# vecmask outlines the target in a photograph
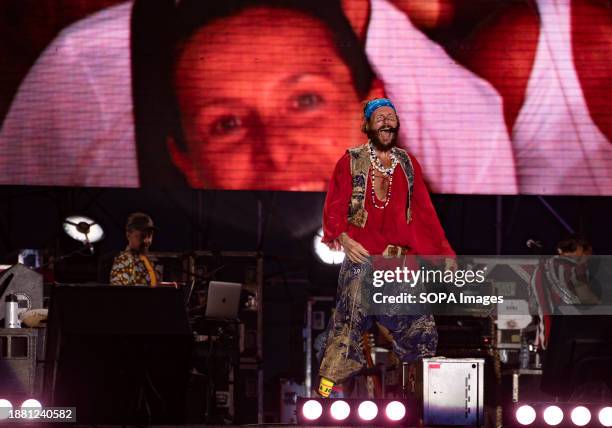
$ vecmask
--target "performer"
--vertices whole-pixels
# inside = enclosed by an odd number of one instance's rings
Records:
[[[557,247],[558,256],[547,259],[543,262],[543,274],[548,285],[547,289],[549,310],[552,315],[556,306],[562,304],[596,304],[600,303],[598,298],[591,289],[590,282],[590,275],[588,269],[588,260],[591,254],[591,245],[587,239],[578,234],[573,234],[558,242]]]
[[[156,272],[153,264],[147,254],[152,242],[155,227],[151,217],[143,213],[133,213],[128,216],[126,228],[126,235],[128,242],[127,248],[114,259],[113,265],[111,270],[110,281],[110,285],[146,285],[150,287],[156,287],[160,280],[160,275]]]
[[[370,100],[365,106],[362,130],[370,139],[367,143],[347,151],[337,164],[330,183],[324,209],[323,223],[324,231],[323,242],[336,249],[343,248],[346,255],[339,276],[336,309],[330,322],[326,347],[320,369],[321,381],[318,392],[325,397],[329,396],[334,384],[341,383],[363,366],[363,355],[359,347],[360,334],[375,320],[391,332],[393,350],[404,363],[435,354],[438,339],[432,315],[408,316],[369,316],[365,313],[360,291],[367,283],[373,255],[396,255],[415,254],[448,256],[447,267],[454,263],[454,253],[444,234],[424,183],[421,168],[415,158],[396,146],[400,124],[393,103],[387,98]]]
[[[536,339],[536,344],[546,350],[551,324],[559,306],[564,305],[596,305],[602,303],[599,295],[595,292],[596,280],[589,270],[588,261],[592,254],[592,248],[590,242],[583,236],[579,234],[572,234],[560,241],[557,245],[557,256],[542,259],[534,273],[531,292],[535,300],[539,317],[538,332]]]

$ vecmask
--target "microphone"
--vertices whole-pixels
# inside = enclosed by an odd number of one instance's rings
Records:
[[[540,250],[544,247],[543,246],[541,241],[537,241],[533,239],[528,239],[526,242],[527,249],[528,248],[534,250]]]

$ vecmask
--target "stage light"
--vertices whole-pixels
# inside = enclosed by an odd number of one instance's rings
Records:
[[[599,411],[598,415],[599,423],[605,427],[612,427],[612,407],[605,407]]]
[[[34,399],[27,399],[21,404],[21,408],[36,408],[41,409],[42,407],[42,405],[38,400]]]
[[[585,426],[590,422],[591,418],[591,413],[586,407],[582,406],[578,406],[572,410],[570,416],[573,423],[577,426]]]
[[[101,226],[94,220],[88,217],[77,215],[73,216],[70,216],[65,219],[63,223],[63,229],[68,236],[86,245],[95,243],[101,240],[104,236],[104,232]]]
[[[297,425],[304,426],[335,427],[346,426],[417,426],[418,404],[416,400],[402,399],[365,399],[367,400],[344,398],[315,398],[297,397]]]
[[[323,411],[322,406],[318,401],[314,400],[310,400],[305,402],[302,408],[302,413],[305,418],[312,421],[317,419],[321,416]]]
[[[42,405],[41,404],[38,400],[32,399],[26,399],[21,405],[21,410],[32,409],[42,409]],[[34,418],[34,414],[27,418],[27,419],[31,419]]]
[[[323,231],[322,229],[319,229],[317,233],[313,239],[313,245],[314,251],[316,255],[320,261],[326,264],[340,264],[343,262],[345,255],[343,251],[338,251],[330,249],[326,244],[322,243]]]
[[[378,411],[378,407],[374,402],[370,401],[363,401],[358,407],[358,414],[360,418],[366,421],[370,421],[377,417]]]
[[[530,425],[535,421],[536,417],[536,413],[535,409],[531,406],[527,405],[521,405],[516,411],[515,416],[518,423],[522,425]]]
[[[333,418],[339,421],[345,420],[350,414],[350,407],[348,403],[344,401],[335,401],[330,408],[330,413]]]
[[[390,420],[394,421],[398,421],[404,418],[406,414],[406,409],[404,405],[398,401],[393,401],[388,403],[385,410],[386,415]]]
[[[4,399],[0,399],[0,420],[3,420],[8,419],[9,415],[10,417],[10,412],[13,408],[12,403],[8,400]]]
[[[548,425],[553,426],[559,425],[563,420],[563,411],[557,406],[548,406],[544,411],[543,416],[544,420]]]

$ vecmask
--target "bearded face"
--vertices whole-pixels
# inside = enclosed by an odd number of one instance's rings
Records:
[[[388,151],[397,145],[397,142],[399,130],[399,121],[394,109],[387,106],[376,109],[369,120],[367,134],[376,149],[380,151]]]
[[[399,128],[399,124],[396,128],[390,127],[382,128],[378,130],[374,130],[370,129],[367,133],[370,140],[374,146],[377,150],[382,152],[390,150],[397,145],[398,136]]]

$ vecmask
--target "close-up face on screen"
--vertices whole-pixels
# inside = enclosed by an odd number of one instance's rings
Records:
[[[384,96],[392,99],[401,124],[397,144],[419,160],[427,187],[436,194],[612,195],[612,120],[610,114],[611,24],[609,3],[586,0],[473,1],[442,0],[427,2],[410,0],[332,1],[234,1],[221,5],[197,5],[195,0],[133,2],[91,1],[86,7],[78,0],[63,1],[32,14],[16,0],[0,0],[5,44],[0,72],[0,185],[28,185],[135,188],[162,185],[202,189],[243,190],[326,191],[335,165],[347,150],[367,143],[369,137],[361,131],[364,101]]]
[[[329,29],[322,23],[302,13],[285,9],[259,7],[246,9],[235,16],[219,19],[200,29],[184,43],[177,58],[173,80],[185,139],[184,151],[171,144],[172,158],[192,187],[231,189],[292,190],[320,191],[325,189],[334,165],[352,141],[360,141],[360,100],[353,86],[350,70],[337,53]]]

